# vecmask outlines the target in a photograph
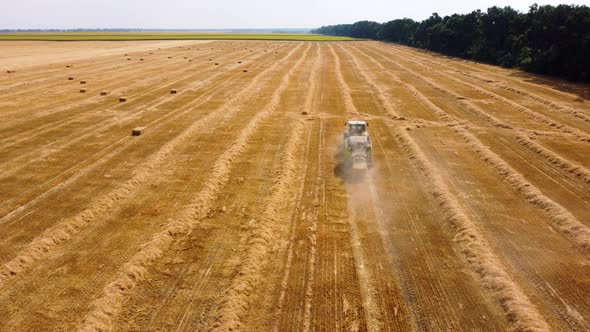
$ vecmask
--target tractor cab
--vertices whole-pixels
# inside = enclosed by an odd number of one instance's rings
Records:
[[[353,136],[363,136],[367,135],[367,128],[368,124],[364,121],[347,121],[345,125],[347,126],[347,127],[344,134],[345,138]]]

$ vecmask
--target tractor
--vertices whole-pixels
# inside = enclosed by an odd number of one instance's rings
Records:
[[[352,120],[345,123],[346,129],[343,134],[344,144],[344,151],[346,158],[353,170],[366,170],[372,167],[372,147],[370,138],[367,129],[368,123],[364,121],[354,121]]]

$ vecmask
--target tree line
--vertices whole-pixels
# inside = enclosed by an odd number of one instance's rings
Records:
[[[485,12],[477,10],[467,14],[458,14],[442,17],[435,13],[425,20],[418,22],[408,18],[398,19],[383,23],[368,21],[360,21],[353,24],[341,24],[321,27],[311,31],[318,34],[341,36],[387,41],[438,52],[444,54],[512,68],[518,68],[537,73],[562,77],[572,81],[590,82],[590,6],[565,5],[551,6],[533,4],[525,14],[510,7],[491,7]]]

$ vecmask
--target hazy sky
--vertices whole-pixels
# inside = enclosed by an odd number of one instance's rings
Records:
[[[501,6],[509,5],[516,9],[526,11],[535,0],[449,0],[445,1],[427,0],[408,0],[404,1],[382,0],[365,0],[361,1],[343,0],[291,0],[287,1],[259,0],[238,1],[234,0],[49,0],[0,0],[0,28],[21,28],[25,29],[44,28],[173,28],[313,28],[323,25],[353,22],[366,19],[382,22],[397,18],[408,17],[419,20],[424,19],[434,12],[438,12],[441,16],[454,13],[466,13],[476,9],[485,9],[494,5]],[[590,0],[569,2],[546,0],[537,2],[541,4],[557,4],[562,3],[590,5]]]

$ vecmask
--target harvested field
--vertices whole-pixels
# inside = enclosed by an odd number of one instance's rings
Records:
[[[588,86],[560,83],[557,91],[546,78],[543,86],[516,72],[376,42],[240,41],[209,41],[206,47],[196,48],[203,41],[178,41],[90,42],[2,42],[0,66],[0,262],[0,331],[77,330],[153,331],[158,330],[224,330],[269,331],[309,330],[560,331],[590,330],[590,102],[584,98]],[[347,119],[368,120],[373,147],[374,168],[363,174],[351,174],[346,168],[341,149],[343,125]],[[87,79],[90,94],[71,81],[76,76]]]

